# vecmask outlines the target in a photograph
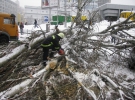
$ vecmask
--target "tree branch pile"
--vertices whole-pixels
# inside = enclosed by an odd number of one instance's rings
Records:
[[[110,100],[114,100],[118,99],[123,100],[135,100],[135,88],[134,73],[128,69],[128,61],[130,58],[130,52],[134,46],[135,42],[135,37],[129,34],[128,30],[135,28],[133,21],[128,20],[133,16],[132,14],[129,18],[122,22],[118,22],[117,24],[110,24],[105,30],[98,32],[93,29],[98,28],[97,24],[92,24],[79,20],[79,24],[73,28],[73,24],[69,29],[63,31],[67,37],[61,41],[62,46],[67,54],[63,56],[57,57],[53,60],[49,61],[48,65],[44,68],[41,64],[41,58],[42,52],[39,48],[33,56],[34,49],[40,44],[40,42],[44,39],[43,35],[34,39],[32,39],[30,43],[27,43],[27,48],[24,44],[18,48],[23,47],[21,54],[17,53],[11,56],[9,55],[6,60],[6,56],[0,58],[0,70],[1,74],[0,77],[1,81],[0,88],[0,98],[2,99],[4,98],[14,100],[14,99],[19,100],[51,100]],[[117,43],[110,43],[110,37],[116,37]],[[128,73],[117,73],[126,69],[132,77],[128,76]],[[78,6],[79,10],[79,15],[76,17],[80,17],[83,5],[82,6]],[[96,13],[88,20],[92,22],[93,18],[95,17],[97,12]],[[80,73],[83,77],[81,80],[79,77]],[[87,1],[86,0],[85,5]],[[134,56],[131,57],[134,58]]]

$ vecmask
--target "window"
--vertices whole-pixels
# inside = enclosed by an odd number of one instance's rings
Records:
[[[13,22],[14,22],[12,18],[4,18],[4,24],[13,24]]]

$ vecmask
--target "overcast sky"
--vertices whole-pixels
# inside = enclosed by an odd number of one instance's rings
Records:
[[[25,5],[32,6],[41,6],[41,0],[19,0],[20,4],[20,5],[24,7]],[[111,0],[112,3],[117,4],[122,4],[131,5],[135,5],[135,0]],[[15,1],[17,0],[13,0],[11,1]]]
[[[135,0],[111,0],[111,3],[118,4],[133,5],[135,5]]]

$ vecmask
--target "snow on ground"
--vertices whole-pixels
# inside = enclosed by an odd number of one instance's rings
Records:
[[[102,21],[98,23],[94,24],[96,25],[94,26],[99,28],[95,28],[98,30],[95,32],[99,32],[102,31],[107,28],[110,24],[108,21],[104,20],[105,21]]]
[[[41,26],[40,24],[38,28],[34,28],[34,25],[24,25],[23,33],[24,32],[22,35],[20,32],[19,26],[18,25],[19,33],[19,39],[20,41],[24,41],[30,36],[32,32],[40,30],[44,30],[42,31],[46,32],[46,24],[41,24]],[[60,30],[61,31],[67,28],[63,25],[58,25],[58,26]],[[55,30],[55,25],[50,25],[50,30],[51,32]],[[67,27],[71,26],[71,23],[67,23]],[[48,33],[49,33],[49,32],[48,31]]]
[[[83,80],[88,78],[88,76],[82,73],[77,73],[79,72],[75,73],[75,75],[82,83]]]

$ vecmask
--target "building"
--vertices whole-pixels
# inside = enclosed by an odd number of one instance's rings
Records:
[[[111,3],[111,0],[98,0],[98,6],[100,6],[107,3]]]
[[[19,6],[19,2],[20,1],[16,0],[16,2],[14,2],[10,0],[0,0],[0,13],[4,13],[13,14],[16,16],[16,22],[21,22],[22,21],[23,23],[23,9]]]
[[[0,13],[2,13],[15,14],[17,17],[17,10],[16,7],[17,9],[17,4],[10,0],[0,0]]]
[[[20,7],[20,3],[19,0],[15,0],[17,1],[15,2],[17,5],[17,17],[16,15],[17,19],[16,17],[17,22],[24,22],[24,8],[22,7]]]
[[[98,8],[100,14],[99,14],[101,18],[101,20],[107,20],[116,21],[120,16],[121,11],[132,11],[132,9],[135,9],[135,6],[129,5],[125,5],[115,4],[107,3],[99,7]]]
[[[25,22],[27,22],[27,24],[34,24],[34,19],[36,19],[38,23],[39,24],[44,23],[44,17],[49,15],[49,9],[44,10],[40,8],[42,7],[38,6],[40,7],[32,6],[25,6],[25,10],[24,14],[25,12],[24,17]]]
[[[70,6],[70,2],[69,1],[65,2],[65,0],[41,0],[41,7],[39,6],[40,7],[32,6],[25,6],[25,13],[24,17],[25,21],[29,24],[33,24],[34,23],[34,19],[36,19],[38,23],[38,24],[47,23],[52,21],[52,16],[59,15],[65,15],[63,16],[68,15],[70,15],[70,11],[71,11],[69,4]]]
[[[97,10],[99,10],[99,14],[101,18],[101,20],[107,20],[116,21],[120,16],[121,11],[131,11],[135,9],[135,6],[134,5],[130,5],[118,4],[113,4],[113,0],[98,0],[98,5],[100,5]],[[104,5],[101,5],[102,4]]]
[[[25,22],[26,20],[28,24],[33,24],[34,19],[37,19],[38,23],[38,24],[52,22],[52,16],[58,16],[56,15],[67,16],[75,16],[77,12],[78,1],[76,0],[41,0],[41,7],[27,6],[25,6]],[[92,2],[87,4],[84,8],[82,12],[82,15],[86,16],[90,16],[88,14],[88,10],[91,11],[96,8],[98,7],[96,6],[98,6],[96,2],[97,2],[97,0],[93,0]]]
[[[83,8],[90,11],[92,11],[99,6],[98,5],[96,2],[90,2],[92,3],[89,3]]]
[[[87,16],[87,18],[88,20],[91,16],[91,14],[94,10],[95,12],[95,10],[98,6],[97,0],[94,0],[89,3],[87,4],[86,5],[83,10],[82,15]]]

